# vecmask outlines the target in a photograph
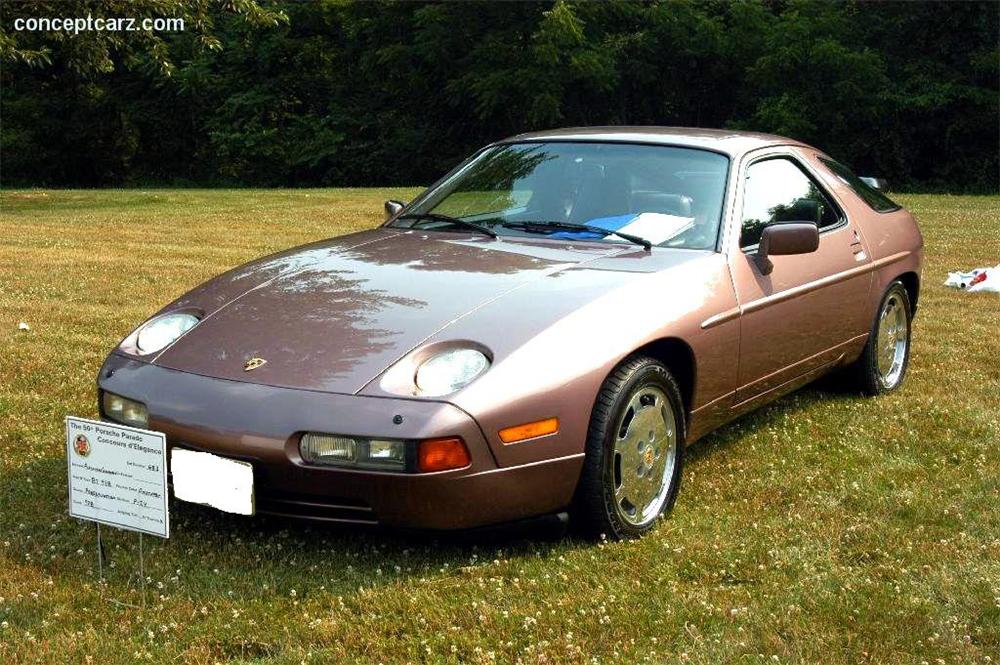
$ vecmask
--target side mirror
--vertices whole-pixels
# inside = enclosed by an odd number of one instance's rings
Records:
[[[770,225],[764,228],[760,240],[754,260],[762,274],[767,275],[773,271],[773,263],[769,260],[769,255],[789,255],[810,253],[815,251],[819,244],[819,235],[818,226],[812,222],[790,222]]]
[[[876,177],[867,176],[863,176],[859,179],[874,189],[881,191],[886,191],[888,188],[888,183],[885,179]]]
[[[397,200],[388,200],[384,202],[385,220],[388,221],[400,213],[405,206],[405,203]]]

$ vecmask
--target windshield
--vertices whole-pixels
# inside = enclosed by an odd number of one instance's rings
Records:
[[[535,142],[498,145],[485,150],[410,208],[392,225],[414,228],[469,232],[470,222],[500,236],[544,235],[552,238],[624,243],[637,239],[659,246],[714,250],[719,230],[729,159],[721,154],[697,149],[619,143]]]

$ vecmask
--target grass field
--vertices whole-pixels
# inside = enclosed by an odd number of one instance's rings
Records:
[[[916,215],[926,236],[927,262],[910,372],[904,389],[879,399],[807,388],[694,444],[676,510],[650,536],[638,542],[595,545],[571,539],[436,540],[340,530],[261,518],[241,519],[175,503],[170,541],[146,538],[147,603],[145,609],[122,608],[107,599],[137,602],[137,536],[107,528],[104,533],[112,564],[106,585],[97,583],[94,526],[67,517],[63,416],[95,416],[94,379],[103,357],[136,323],[182,292],[228,267],[273,250],[378,224],[383,198],[413,196],[411,190],[131,191],[7,191],[0,193],[0,662],[390,662],[551,663],[603,661],[650,662],[1000,662],[1000,297],[958,293],[940,286],[947,270],[1000,263],[1000,197],[898,196]]]

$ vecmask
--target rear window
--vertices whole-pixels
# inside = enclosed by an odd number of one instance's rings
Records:
[[[820,160],[837,176],[846,184],[863,200],[872,208],[879,212],[887,212],[899,209],[901,207],[883,193],[863,181],[846,166],[831,159],[821,157]]]

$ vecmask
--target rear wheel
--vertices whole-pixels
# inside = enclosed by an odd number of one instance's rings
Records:
[[[884,295],[863,353],[853,367],[858,385],[866,394],[876,395],[892,391],[900,385],[905,377],[909,359],[912,310],[908,293],[902,282],[896,281],[889,286]]]
[[[677,382],[662,364],[649,357],[638,356],[624,360],[604,382],[595,404],[588,433],[585,462],[576,497],[574,515],[579,525],[591,536],[618,539],[638,537],[650,530],[659,516],[673,505],[679,488],[684,450],[684,414]]]

